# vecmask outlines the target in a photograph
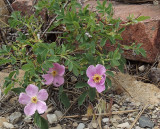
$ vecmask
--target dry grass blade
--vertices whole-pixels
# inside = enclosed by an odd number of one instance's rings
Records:
[[[123,114],[133,112],[140,111],[138,109],[136,110],[131,110],[121,111],[117,111],[109,113],[108,113],[94,114],[97,116],[101,115],[102,116],[109,116],[110,114],[114,115],[119,114]],[[64,118],[70,118],[83,117],[87,117],[87,114],[83,115],[77,115],[67,116],[62,117]]]
[[[129,129],[132,129],[137,121],[140,117],[144,111],[147,107],[147,103],[139,113],[134,121]]]

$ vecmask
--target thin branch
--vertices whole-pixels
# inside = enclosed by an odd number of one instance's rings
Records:
[[[56,19],[58,15],[56,15],[51,21],[48,26],[43,33],[42,36],[43,38],[44,35],[50,27],[52,24]],[[65,4],[63,8],[64,8],[69,4],[70,0],[68,0]]]

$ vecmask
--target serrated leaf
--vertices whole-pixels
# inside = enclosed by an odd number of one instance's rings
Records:
[[[5,95],[6,94],[11,90],[14,85],[14,83],[10,83],[4,91]]]
[[[85,100],[86,97],[88,93],[88,91],[83,92],[79,97],[78,100],[78,104],[79,106],[82,105]]]
[[[95,99],[96,95],[96,89],[94,88],[89,88],[89,90],[88,94],[91,101],[93,101]]]
[[[40,116],[41,115],[37,113],[37,110],[34,115],[34,123],[41,129],[48,129],[49,128],[48,125],[48,121],[44,119],[44,118]]]
[[[114,77],[114,75],[112,71],[106,71],[106,73],[110,76]]]
[[[69,62],[68,66],[68,70],[71,71],[72,71],[73,67],[73,63],[71,62]]]
[[[143,21],[151,18],[148,16],[141,16],[136,19],[136,20],[140,22],[141,21]]]
[[[83,88],[88,86],[89,85],[85,82],[78,82],[77,84],[76,82],[75,88]]]
[[[103,38],[100,43],[100,47],[101,45],[103,47],[106,43],[107,39],[105,38]]]
[[[112,86],[112,82],[111,82],[110,78],[106,77],[106,81],[108,86]]]
[[[21,92],[25,92],[25,89],[23,88],[12,88],[11,90],[18,94],[23,93]]]
[[[69,108],[70,104],[70,102],[68,98],[68,97],[65,92],[62,92],[60,96],[60,99],[62,103],[63,103],[66,108]]]

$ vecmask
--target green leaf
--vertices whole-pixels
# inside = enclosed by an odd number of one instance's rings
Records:
[[[68,70],[71,71],[72,71],[73,67],[73,63],[71,62],[69,62],[68,66]]]
[[[120,64],[119,61],[112,59],[111,62],[112,67],[117,66],[121,65]]]
[[[43,64],[42,63],[41,55],[39,53],[37,57],[37,61],[39,64]]]
[[[111,82],[110,78],[106,77],[106,81],[108,86],[112,86],[112,82]]]
[[[60,96],[60,99],[62,103],[63,103],[66,108],[69,108],[70,104],[70,102],[68,98],[68,97],[65,92],[62,92]]]
[[[90,86],[88,94],[91,101],[93,101],[95,99],[96,95],[96,89],[95,88],[91,88]]]
[[[79,106],[82,105],[85,100],[86,97],[88,93],[88,91],[83,92],[79,97],[78,100],[78,104]]]
[[[114,75],[112,71],[106,71],[106,73],[110,76],[114,77]]]
[[[151,18],[148,16],[141,16],[136,19],[138,22],[143,21]]]
[[[0,66],[3,65],[4,65],[11,62],[11,60],[9,59],[1,59],[0,62]]]
[[[30,64],[26,64],[22,66],[22,70],[27,71],[28,71],[33,68],[31,66]]]
[[[100,43],[100,47],[101,45],[103,47],[106,43],[107,39],[105,38],[103,38]]]
[[[11,90],[18,94],[23,93],[21,92],[25,92],[25,89],[23,88],[12,88]]]
[[[48,129],[49,128],[48,125],[48,121],[44,119],[44,118],[39,115],[41,114],[38,114],[37,110],[34,115],[34,123],[41,129]]]
[[[75,88],[83,88],[88,86],[89,85],[85,82],[78,82],[77,84],[76,82]]]
[[[14,85],[14,83],[10,83],[4,91],[5,94],[7,94],[11,89]]]
[[[146,51],[142,48],[140,48],[139,51],[140,52],[142,56],[146,57]]]

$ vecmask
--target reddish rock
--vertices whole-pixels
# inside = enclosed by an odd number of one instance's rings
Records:
[[[21,11],[23,15],[28,14],[33,14],[33,12],[32,7],[34,3],[33,4],[34,0],[17,0],[12,3],[12,7],[14,10],[15,11]]]
[[[146,51],[147,56],[145,59],[144,57],[135,55],[132,51],[125,51],[124,54],[125,58],[132,60],[138,61],[142,61],[146,62],[151,63],[155,62],[156,58],[160,55],[160,5],[146,4],[126,4],[115,2],[111,2],[113,3],[114,11],[114,17],[116,18],[120,17],[123,21],[126,21],[127,18],[130,14],[134,14],[135,17],[144,16],[150,16],[150,19],[140,23],[134,25],[130,25],[126,27],[126,29],[122,34],[123,41],[120,41],[120,43],[126,45],[130,45],[134,42],[136,43],[140,43],[144,44],[142,46]],[[89,1],[85,3],[85,5],[90,4],[90,9],[94,11],[95,11],[96,3],[96,1]],[[110,44],[106,43],[106,49],[109,50],[113,50],[114,48]]]
[[[21,14],[24,15],[31,15],[35,12],[33,7],[36,3],[35,4],[35,0],[17,0],[12,3],[12,7],[14,10],[15,11],[21,11]],[[40,16],[46,21],[47,19],[46,20],[47,16],[46,10],[44,10],[40,12]]]

